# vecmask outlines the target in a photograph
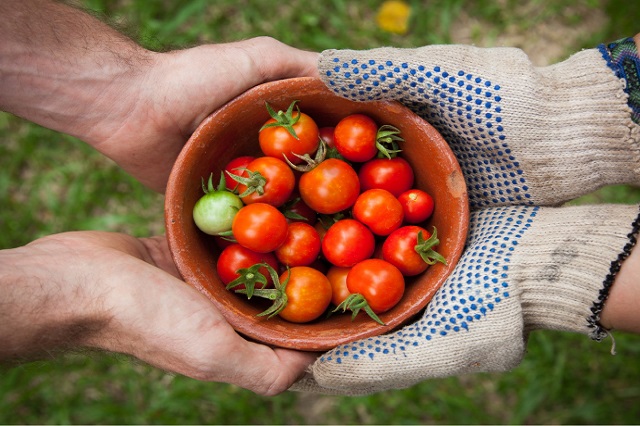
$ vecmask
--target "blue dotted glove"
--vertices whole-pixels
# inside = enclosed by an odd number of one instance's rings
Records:
[[[606,48],[583,51],[558,65],[535,69],[521,51],[514,49],[481,49],[465,46],[432,46],[416,49],[376,49],[369,51],[324,51],[318,67],[327,86],[342,96],[359,101],[393,99],[407,105],[439,129],[456,154],[468,184],[472,210],[469,236],[465,252],[452,274],[417,321],[393,333],[343,345],[323,355],[312,367],[309,376],[298,383],[295,389],[340,394],[365,394],[387,389],[407,387],[425,379],[485,371],[504,371],[517,366],[523,356],[528,332],[539,328],[586,333],[599,340],[605,332],[598,326],[598,316],[617,267],[636,240],[638,206],[606,206],[552,207],[610,183],[638,183],[638,128],[632,119],[625,79],[619,76]]]
[[[609,184],[639,182],[638,126],[632,121],[624,79],[618,77],[611,68],[619,65],[605,59],[606,50],[585,50],[557,65],[541,68],[534,68],[523,51],[511,48],[482,49],[466,46],[430,46],[417,49],[398,49],[384,48],[367,51],[323,51],[318,70],[328,87],[342,96],[359,101],[394,99],[408,106],[438,129],[455,152],[466,178],[472,207],[519,204],[538,205],[556,205]]]

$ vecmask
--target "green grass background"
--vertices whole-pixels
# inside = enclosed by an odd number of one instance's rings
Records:
[[[514,371],[502,374],[484,374],[424,382],[409,389],[356,398],[315,396],[291,392],[267,399],[231,385],[201,382],[168,374],[116,354],[71,354],[51,360],[0,368],[0,424],[10,424],[406,424],[427,423],[464,424],[550,424],[632,424],[640,422],[640,337],[616,333],[617,356],[610,355],[611,340],[596,344],[582,336],[537,331],[531,335],[525,360]],[[639,32],[640,2],[613,0],[528,0],[524,1],[454,0],[414,1],[410,31],[404,35],[385,34],[375,25],[375,12],[381,1],[342,0],[277,2],[269,0],[184,0],[180,1],[138,0],[83,0],[83,4],[149,48],[162,50],[208,42],[230,41],[267,34],[297,47],[315,50],[330,48],[368,48],[386,45],[409,47],[433,43],[465,41],[485,46],[507,43],[528,50],[555,44],[561,49],[547,61],[561,60],[573,51]],[[0,248],[16,247],[46,234],[77,229],[98,229],[127,232],[139,236],[162,233],[163,197],[149,191],[76,139],[32,125],[8,114],[0,113]],[[601,190],[575,202],[639,202],[640,194],[636,188],[618,186]],[[577,35],[570,30],[582,25],[583,31]]]

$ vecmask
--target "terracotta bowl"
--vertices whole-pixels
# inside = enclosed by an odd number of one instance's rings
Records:
[[[446,142],[432,126],[397,102],[381,101],[364,103],[350,101],[337,96],[327,89],[321,81],[311,78],[298,78],[264,84],[249,90],[206,118],[188,141],[175,164],[168,183],[165,204],[167,237],[174,261],[185,282],[204,294],[238,332],[250,339],[274,346],[310,351],[323,351],[347,342],[388,332],[407,322],[425,307],[453,269],[462,253],[468,229],[469,213],[467,192],[461,169]],[[332,126],[349,113],[365,113],[381,124],[390,124],[400,129],[405,140],[402,156],[414,166],[416,176],[415,187],[426,190],[435,200],[435,211],[426,228],[437,227],[440,243],[437,249],[448,261],[448,265],[436,264],[418,277],[408,280],[404,296],[397,306],[380,316],[386,326],[381,326],[362,313],[353,321],[350,314],[335,314],[328,318],[305,324],[293,324],[277,317],[269,318],[255,316],[266,308],[225,289],[216,272],[216,261],[220,251],[212,238],[197,229],[192,218],[192,208],[202,194],[201,179],[210,175],[219,176],[222,168],[234,157],[242,155],[259,155],[258,130],[269,117],[265,107],[265,100],[277,110],[285,110],[292,100],[299,100],[300,109],[316,120],[319,126]]]

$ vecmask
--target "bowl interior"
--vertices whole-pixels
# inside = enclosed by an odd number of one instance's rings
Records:
[[[185,146],[174,166],[167,187],[165,213],[167,238],[176,265],[184,280],[208,297],[237,331],[249,338],[274,346],[313,351],[327,350],[339,344],[387,332],[406,322],[424,308],[452,270],[462,253],[468,228],[469,213],[466,187],[460,167],[444,139],[433,127],[399,103],[386,101],[368,102],[354,102],[337,96],[327,89],[321,81],[311,78],[299,78],[268,83],[255,87],[212,114],[199,126]],[[213,239],[198,230],[192,219],[192,209],[202,194],[201,179],[213,172],[215,178],[230,160],[239,155],[260,155],[257,137],[259,129],[269,117],[264,104],[268,101],[275,110],[286,109],[292,100],[299,100],[300,109],[315,119],[319,126],[334,126],[343,117],[352,113],[364,113],[376,120],[379,125],[390,124],[400,129],[405,140],[402,156],[413,165],[416,177],[415,186],[429,192],[435,200],[435,211],[426,228],[436,227],[440,243],[437,249],[448,261],[447,265],[435,264],[419,277],[407,280],[405,295],[397,306],[380,316],[386,326],[381,326],[362,313],[353,322],[350,314],[335,314],[328,318],[305,324],[294,324],[276,317],[269,319],[255,316],[266,307],[227,291],[216,274],[216,261],[220,251]]]

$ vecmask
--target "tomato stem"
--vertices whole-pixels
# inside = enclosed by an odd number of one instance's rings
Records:
[[[242,268],[237,271],[238,277],[227,284],[226,289],[229,290],[244,284],[245,289],[235,290],[237,292],[246,294],[248,299],[249,299],[258,291],[267,285],[267,278],[258,270],[266,264],[259,263],[247,268]],[[256,284],[261,284],[260,289],[256,289]]]
[[[399,143],[405,141],[400,135],[400,130],[394,126],[388,125],[383,125],[378,130],[376,137],[376,146],[378,150],[377,158],[381,158],[385,157],[389,159],[396,157],[398,153],[402,151],[399,147]]]
[[[306,164],[304,165],[295,165],[283,154],[284,159],[291,168],[297,171],[302,172],[307,172],[313,169],[319,165],[323,161],[327,158],[327,148],[326,144],[323,140],[319,139],[318,148],[313,159],[311,158],[309,154],[301,155],[292,152],[293,155],[303,160]]]
[[[252,171],[246,168],[237,168],[247,173],[247,176],[243,176],[237,175],[227,171],[227,174],[235,181],[242,185],[246,186],[246,190],[241,194],[238,195],[243,198],[255,192],[256,192],[260,195],[264,195],[264,188],[267,183],[267,179],[258,171]]]
[[[289,280],[290,274],[288,274],[284,282],[280,282],[278,275],[272,266],[266,263],[259,263],[248,268],[254,274],[263,278],[266,284],[266,277],[261,273],[257,271],[264,266],[268,271],[272,279],[275,288],[271,289],[265,289],[264,285],[258,289],[253,288],[249,291],[249,286],[245,282],[245,289],[237,289],[236,293],[246,294],[250,299],[253,295],[273,301],[273,304],[266,310],[256,315],[259,316],[267,316],[267,319],[279,314],[288,304],[288,297],[286,293],[286,286]],[[227,287],[227,289],[231,288],[231,282]],[[243,270],[242,268],[238,273]],[[242,280],[239,284],[243,283]]]
[[[366,300],[362,294],[358,293],[354,293],[350,295],[333,310],[333,312],[338,312],[336,311],[341,310],[345,313],[348,309],[352,311],[352,319],[353,321],[361,309],[365,311],[372,319],[381,325],[386,325],[375,313],[371,308]]]
[[[204,193],[206,194],[217,191],[225,191],[227,190],[226,185],[226,180],[224,177],[224,172],[221,171],[221,176],[217,189],[213,187],[212,176],[213,178],[213,173],[210,174],[206,187],[205,184],[204,178],[200,179],[202,180],[202,188]]]
[[[439,253],[432,248],[440,243],[437,237],[437,230],[434,226],[432,235],[425,241],[424,236],[422,230],[418,233],[416,246],[414,248],[416,251],[427,264],[434,265],[437,261],[446,265],[447,263],[446,259]]]
[[[266,108],[269,114],[275,121],[262,126],[259,131],[261,131],[266,128],[275,127],[282,127],[290,133],[295,139],[299,139],[293,127],[299,120],[301,116],[300,109],[296,104],[299,100],[294,100],[289,106],[285,113],[281,110],[277,112],[270,106],[268,102],[265,102]],[[297,113],[294,118],[293,114],[294,106]]]

